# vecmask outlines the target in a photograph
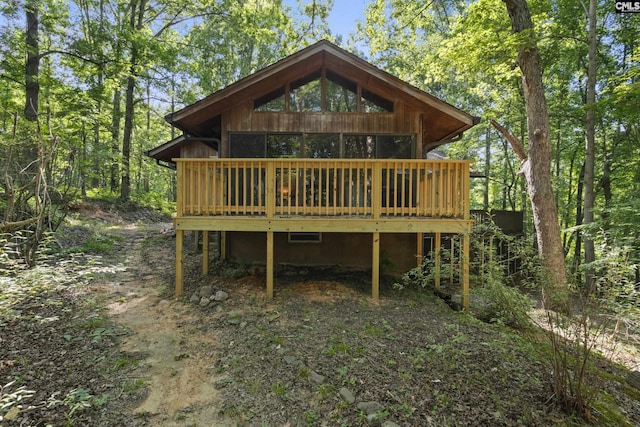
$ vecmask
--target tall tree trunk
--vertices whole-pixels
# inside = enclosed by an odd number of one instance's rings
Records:
[[[575,222],[576,226],[581,226],[583,223],[583,215],[582,206],[583,206],[584,178],[585,166],[583,162],[580,172],[576,196],[576,215]],[[581,263],[582,255],[582,245],[583,241],[581,232],[576,232],[576,241],[574,254],[573,271],[578,280],[580,275],[579,271],[579,267]]]
[[[25,70],[25,106],[24,110],[25,118],[30,121],[36,121],[38,116],[39,93],[40,89],[39,82],[39,69],[40,63],[39,40],[39,19],[38,10],[40,5],[38,0],[26,0],[25,4],[26,24],[26,50],[27,56]]]
[[[554,288],[561,291],[566,291],[566,272],[557,212],[551,182],[551,153],[550,130],[546,99],[542,82],[542,71],[530,13],[525,0],[504,0],[511,21],[513,33],[529,35],[518,47],[518,62],[521,70],[526,110],[529,143],[527,152],[519,140],[494,120],[493,125],[507,138],[521,162],[521,169],[524,175],[531,204],[539,251],[543,265],[547,269]]]
[[[113,101],[111,123],[111,159],[110,182],[110,189],[112,193],[117,193],[120,183],[120,176],[119,172],[120,162],[119,160],[120,156],[120,143],[119,138],[120,132],[121,110],[121,93],[119,88],[115,88],[113,96]]]
[[[584,201],[584,219],[583,224],[588,227],[594,220],[593,210],[595,197],[594,190],[595,141],[595,136],[596,114],[595,107],[596,95],[597,49],[596,26],[596,12],[597,0],[590,0],[587,14],[588,22],[588,62],[586,96],[585,145]],[[585,259],[585,264],[589,265],[595,261],[595,254],[594,241],[587,233],[584,237]],[[591,291],[594,284],[593,269],[590,267],[585,270],[585,291]]]
[[[130,166],[131,142],[133,133],[134,117],[134,102],[135,78],[133,75],[134,68],[132,65],[131,70],[131,74],[127,79],[127,88],[125,100],[125,118],[122,150],[121,191],[120,195],[123,200],[128,200],[130,196]],[[134,54],[132,54],[132,64],[136,59]]]
[[[131,188],[130,181],[130,164],[132,136],[133,134],[135,101],[134,99],[137,75],[138,48],[134,39],[131,48],[131,53],[129,65],[129,75],[127,79],[127,87],[125,99],[125,121],[123,135],[122,158],[122,169],[121,192],[120,196],[124,200],[129,200]],[[147,0],[130,0],[130,26],[132,31],[136,32],[142,29],[144,16]]]
[[[486,131],[485,142],[485,177],[484,200],[484,210],[487,211],[489,210],[489,191],[490,187],[489,182],[490,171],[491,149],[490,139],[491,131],[488,127]]]

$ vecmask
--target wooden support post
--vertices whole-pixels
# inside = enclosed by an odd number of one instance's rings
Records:
[[[202,242],[202,273],[205,277],[208,273],[209,261],[209,231],[203,231]]]
[[[435,251],[435,288],[439,290],[441,283],[441,233],[436,231],[435,235],[435,239],[434,243]]]
[[[378,300],[379,296],[380,257],[380,232],[373,232],[372,251],[372,297],[374,300]]]
[[[419,268],[421,267],[423,263],[424,253],[424,242],[423,233],[417,233],[417,246],[416,250],[417,266]]]
[[[220,261],[226,261],[227,257],[226,256],[226,246],[227,238],[225,230],[220,232],[219,247]]]
[[[468,231],[462,235],[462,244],[461,253],[462,269],[461,273],[462,277],[462,287],[461,302],[464,309],[468,311],[469,309],[469,265],[470,239],[470,235]]]
[[[183,250],[184,234],[184,230],[176,230],[176,254],[175,277],[175,296],[183,296]]]
[[[274,265],[274,231],[267,231],[267,245],[266,274],[266,292],[268,300],[273,298]]]

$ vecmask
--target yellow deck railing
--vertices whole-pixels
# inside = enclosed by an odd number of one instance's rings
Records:
[[[177,162],[178,182],[177,216],[190,216],[242,215],[247,216],[362,216],[376,218],[397,216],[469,219],[469,161],[318,159],[173,159]]]

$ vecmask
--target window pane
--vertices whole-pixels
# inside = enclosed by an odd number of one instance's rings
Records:
[[[338,134],[312,134],[305,136],[305,157],[310,158],[340,158],[340,140]]]
[[[326,92],[326,110],[332,112],[357,112],[357,84],[327,71]]]
[[[296,112],[321,112],[321,89],[320,74],[316,73],[291,84],[290,91],[290,110]]]
[[[264,158],[266,154],[265,145],[265,134],[239,134],[235,133],[230,135],[230,158]]]
[[[271,134],[267,136],[267,158],[283,158],[298,157],[302,135],[287,135]]]
[[[284,86],[262,97],[258,98],[254,100],[254,110],[259,111],[285,111],[285,91]]]
[[[362,89],[362,111],[370,113],[383,112],[393,112],[393,102],[386,99],[365,89]]]
[[[377,135],[376,153],[376,157],[382,159],[408,159],[413,158],[413,137],[408,136]]]
[[[346,158],[369,159],[374,158],[375,150],[375,137],[363,135],[349,135],[344,137],[344,157]]]

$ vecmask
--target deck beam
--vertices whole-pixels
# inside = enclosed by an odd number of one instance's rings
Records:
[[[383,233],[464,233],[470,231],[473,221],[471,220],[445,218],[441,219],[407,217],[399,218],[383,218],[377,219],[362,217],[349,217],[345,216],[333,217],[320,216],[310,217],[280,217],[268,218],[261,216],[186,216],[175,218],[175,226],[177,230],[240,231],[263,232],[267,231],[280,232],[307,232],[370,233],[376,232]]]

